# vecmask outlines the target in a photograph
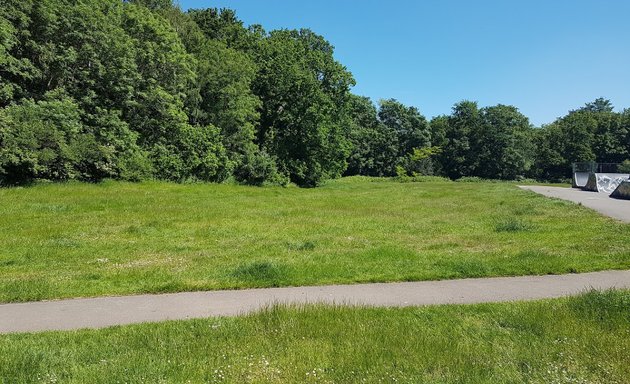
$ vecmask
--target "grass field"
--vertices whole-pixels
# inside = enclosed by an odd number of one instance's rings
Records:
[[[0,303],[75,297],[237,288],[396,281],[579,272],[630,268],[630,226],[610,220],[580,206],[527,193],[508,183],[461,183],[438,181],[414,183],[354,178],[333,181],[318,189],[278,188],[259,188],[231,185],[149,183],[135,184],[108,182],[101,184],[45,184],[28,188],[0,189]]]
[[[311,307],[301,308],[272,308],[265,312],[241,318],[200,320],[120,327],[105,330],[0,336],[0,383],[334,383],[594,383],[611,384],[630,383],[630,291],[589,292],[579,297],[526,303],[393,309]]]

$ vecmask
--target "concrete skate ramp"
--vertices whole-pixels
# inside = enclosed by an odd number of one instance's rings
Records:
[[[612,194],[611,197],[614,198],[619,199],[630,200],[630,181],[623,181]]]
[[[590,174],[590,172],[575,172],[573,175],[573,188],[582,188],[586,186],[587,185]]]
[[[584,190],[603,193],[612,194],[622,182],[630,180],[630,174],[608,173],[590,173],[588,181],[585,187],[583,187]]]

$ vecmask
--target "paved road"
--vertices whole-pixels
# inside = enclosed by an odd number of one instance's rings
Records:
[[[541,186],[521,186],[520,188],[538,193],[550,197],[571,201],[576,203],[580,203],[584,206],[597,211],[605,215],[630,224],[630,200],[621,200],[610,198],[608,194],[602,193],[583,191],[579,189]]]
[[[579,293],[589,289],[630,288],[630,271],[608,271],[603,272],[574,275],[476,279],[446,281],[311,287],[206,292],[85,299],[0,305],[0,333],[33,332],[49,330],[70,330],[88,328],[100,328],[117,325],[180,319],[203,318],[219,316],[235,316],[250,313],[276,303],[290,304],[323,303],[376,306],[417,306],[443,304],[459,304],[514,301],[561,297]]]

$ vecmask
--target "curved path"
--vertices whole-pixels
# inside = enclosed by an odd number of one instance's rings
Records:
[[[250,313],[273,304],[292,304],[325,303],[349,305],[384,306],[416,306],[446,304],[462,304],[527,300],[560,297],[579,293],[591,289],[630,288],[630,271],[607,271],[585,274],[474,279],[443,281],[288,288],[279,288],[250,290],[205,292],[84,299],[0,305],[0,333],[31,332],[50,330],[70,330],[86,328],[98,328],[127,324],[220,316],[235,316]]]
[[[595,210],[604,215],[630,224],[630,200],[622,200],[610,198],[609,194],[585,191],[573,188],[552,187],[546,186],[520,186],[521,189],[528,190],[548,197],[557,198],[574,202],[589,208]]]

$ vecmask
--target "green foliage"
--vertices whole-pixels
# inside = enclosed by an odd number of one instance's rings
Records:
[[[626,160],[624,160],[620,165],[618,171],[622,173],[630,173],[630,159]]]
[[[412,176],[430,176],[434,174],[433,159],[437,156],[442,153],[442,149],[439,147],[426,147],[422,148],[414,148],[412,154],[408,155],[406,162],[406,170],[409,175],[410,172]]]
[[[381,100],[378,115],[381,122],[397,133],[398,139],[399,157],[403,158],[412,153],[415,149],[430,146],[430,130],[426,120],[415,107],[408,107],[394,99]]]
[[[225,146],[233,160],[240,163],[246,155],[255,150],[254,142],[256,126],[260,116],[258,111],[261,105],[260,100],[251,92],[251,86],[256,74],[256,67],[252,60],[244,54],[226,47],[220,42],[209,41],[202,47],[198,57],[199,62],[200,92],[201,98],[200,109],[205,117],[198,119],[201,123],[212,124],[220,128]]]
[[[478,132],[473,132],[473,140],[476,158],[474,175],[484,178],[495,179],[514,180],[527,174],[530,170],[533,160],[533,148],[531,142],[531,129],[528,119],[513,106],[499,105],[492,107],[486,107],[481,110],[481,124]]]
[[[349,154],[347,104],[349,88],[354,82],[350,73],[340,64],[333,59],[333,47],[321,37],[308,30],[294,31],[282,30],[273,32],[261,42],[257,58],[259,72],[254,84],[254,91],[262,102],[261,120],[257,135],[257,141],[261,148],[275,156],[280,170],[288,174],[293,182],[306,187],[317,186],[323,179],[339,177],[347,167],[346,159]]]
[[[477,131],[480,124],[480,115],[477,103],[468,101],[462,101],[454,106],[452,114],[448,118],[447,123],[445,127],[443,152],[440,158],[441,166],[445,175],[453,179],[457,179],[463,176],[468,176],[473,175],[476,160],[472,154],[471,140],[472,132]]]
[[[376,108],[369,98],[352,95],[350,99],[350,107],[351,125],[349,137],[352,146],[352,150],[348,158],[348,167],[346,171],[346,175],[362,175],[380,177],[395,175],[398,162],[398,137],[396,131],[379,121]]]
[[[568,178],[572,161],[619,162],[630,158],[630,112],[616,113],[610,101],[600,98],[536,131],[515,107],[500,105],[482,108],[467,100],[456,104],[450,116],[438,116],[429,124],[417,109],[392,99],[382,101],[377,110],[369,99],[350,94],[355,79],[345,67],[334,59],[334,47],[322,37],[307,29],[266,32],[260,25],[246,27],[231,9],[210,9],[183,11],[171,0],[4,0],[0,6],[0,107],[3,118],[3,183],[24,182],[35,179],[98,181],[107,178],[139,181],[149,178],[220,181],[232,176],[239,182],[255,185],[286,184],[287,178],[305,188],[319,185],[325,180],[344,175],[364,175],[382,177],[440,174],[455,179],[468,176],[507,180],[528,177],[553,180]],[[65,121],[48,116],[41,122],[35,121],[52,99],[73,106]],[[420,159],[414,151],[438,147],[443,150]],[[78,128],[76,133],[66,132],[70,121]]]
[[[503,179],[512,180],[526,175],[531,168],[533,162],[532,133],[528,119],[512,106],[499,105],[479,109],[476,103],[468,101],[463,101],[454,106],[452,116],[434,118],[432,130],[436,136],[436,140],[443,150],[437,157],[440,172],[454,179],[470,176],[492,179]]]
[[[415,107],[408,107],[394,99],[380,101],[378,116],[381,123],[396,134],[397,154],[397,176],[402,175],[400,168],[401,166],[407,175],[431,175],[433,172],[432,162],[430,158],[420,159],[414,159],[414,150],[430,146],[430,129],[426,120]]]
[[[28,58],[20,57],[20,52],[22,48],[21,42],[27,39],[29,35],[28,28],[31,22],[29,15],[30,10],[33,5],[33,0],[5,0],[0,7],[0,108],[5,106],[23,96],[26,90],[24,89],[26,85],[33,77],[36,73],[36,69]]]
[[[102,168],[98,173],[95,169],[91,174],[101,176],[91,178],[95,180],[101,178],[112,178],[131,181],[140,181],[152,177],[153,169],[148,157],[148,153],[138,145],[138,134],[132,131],[127,123],[122,120],[120,111],[107,110],[97,107],[93,113],[84,112],[82,116],[86,133],[94,138],[97,143],[108,149],[107,163],[110,164],[110,172],[105,173]],[[83,166],[89,169],[97,167],[99,163],[86,161]]]
[[[620,113],[613,112],[610,101],[603,99],[598,99],[578,110],[569,112],[569,114],[542,128],[534,137],[536,161],[533,168],[535,177],[552,180],[570,177],[572,163],[579,162],[620,163],[626,159],[630,158],[630,125],[626,112]]]
[[[212,41],[218,41],[224,43],[227,47],[243,51],[250,51],[254,49],[260,34],[253,33],[245,28],[242,22],[237,17],[235,12],[230,9],[223,9],[210,8],[206,9],[194,9],[187,12],[201,29],[207,38]]]
[[[37,102],[25,100],[21,104],[11,106],[0,112],[0,184],[18,184],[27,183],[39,178],[62,181],[73,179],[88,180],[98,180],[113,173],[111,161],[112,149],[99,144],[94,136],[85,133],[80,118],[79,107],[69,98],[51,94],[49,99]]]
[[[179,129],[176,135],[172,136],[170,142],[159,142],[152,146],[150,157],[154,164],[157,176],[172,181],[181,181],[194,180],[219,182],[224,180],[230,175],[231,165],[221,141],[218,129],[212,126],[200,127],[194,127],[184,124]]]
[[[278,172],[275,160],[270,155],[263,151],[250,151],[245,154],[243,159],[236,167],[234,171],[234,176],[236,180],[245,184],[260,186],[267,184],[272,184],[286,186],[289,182],[288,177]]]
[[[428,175],[433,174],[433,162],[430,155],[423,158],[413,156],[416,150],[429,150],[431,132],[426,120],[415,107],[408,107],[393,99],[381,101],[378,113],[370,99],[356,96],[352,96],[350,100],[350,114],[352,122],[350,133],[350,140],[352,144],[352,151],[349,158],[349,164],[346,174],[350,175],[387,176],[396,176],[400,177],[416,175]]]

